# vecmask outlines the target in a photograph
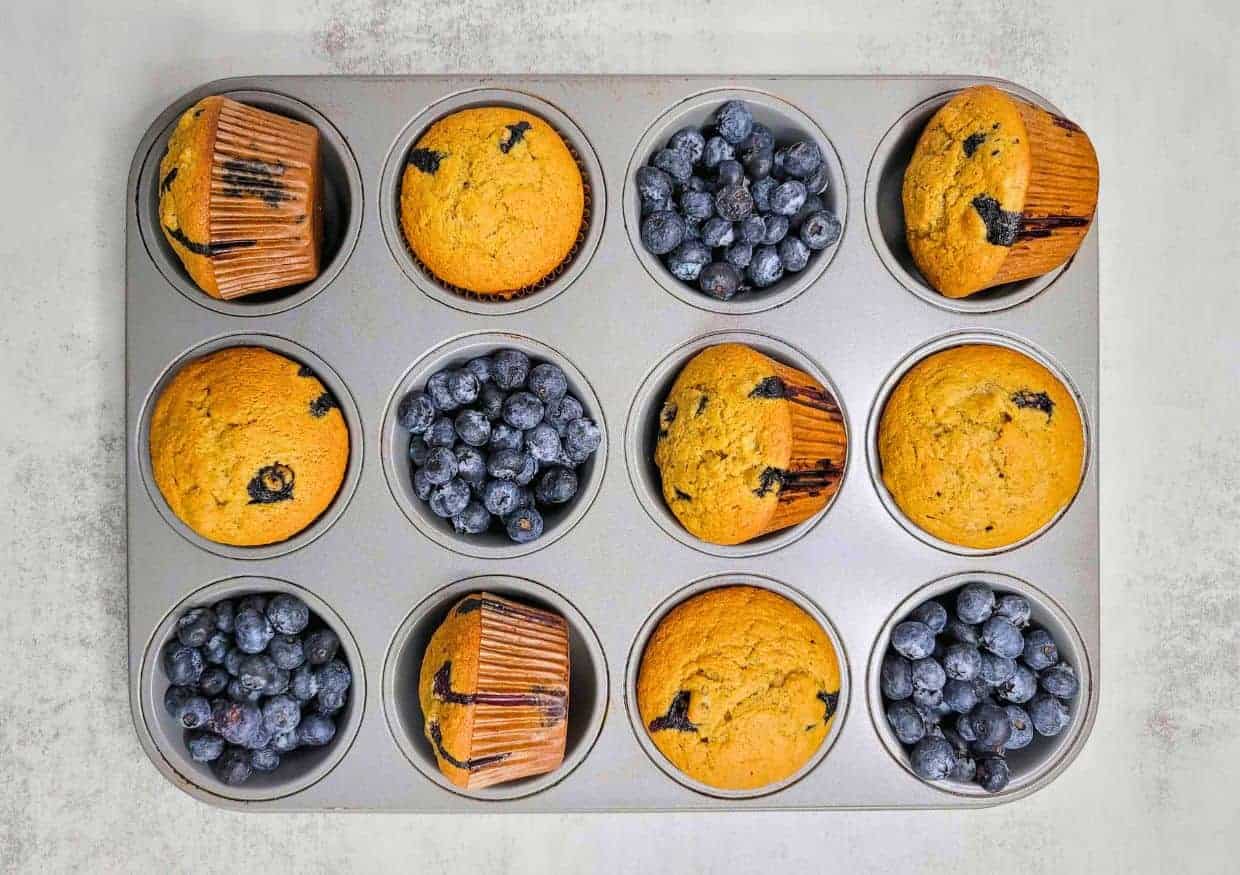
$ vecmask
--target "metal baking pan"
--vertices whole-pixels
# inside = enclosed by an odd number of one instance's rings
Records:
[[[130,690],[134,721],[142,746],[163,775],[193,796],[223,807],[266,810],[532,811],[980,807],[1021,797],[1053,781],[1082,749],[1097,711],[1099,682],[1098,371],[1098,257],[1096,228],[1066,269],[961,301],[944,299],[923,285],[904,246],[899,193],[903,170],[921,127],[951,92],[982,80],[971,77],[453,77],[255,77],[212,82],[177,100],[149,127],[132,161],[127,200],[127,472]],[[932,349],[974,339],[1016,346],[1050,365],[1075,392],[1087,430],[1087,468],[1074,502],[1046,530],[1010,549],[981,553],[939,543],[906,522],[884,491],[875,469],[874,430],[883,399],[902,371]],[[652,625],[678,600],[712,583],[771,585],[824,616],[841,652],[845,681],[829,750],[794,780],[755,794],[727,794],[692,784],[661,758],[634,718],[634,675]],[[196,537],[168,511],[149,475],[147,417],[160,387],[183,361],[214,349],[244,342],[267,346],[311,366],[339,399],[353,440],[348,473],[336,501],[317,523],[286,543],[255,549],[221,547]],[[1069,731],[1017,766],[1012,787],[998,798],[916,779],[882,719],[875,670],[894,620],[917,601],[950,588],[969,573],[1027,594],[1084,681]],[[843,485],[828,509],[799,526],[737,548],[705,545],[682,530],[661,503],[650,457],[651,419],[680,364],[704,344],[737,337],[825,379],[841,401],[851,442]],[[534,545],[460,540],[410,498],[405,447],[392,419],[400,393],[463,352],[510,344],[565,364],[575,393],[606,431],[603,447],[584,473],[580,498]],[[453,109],[490,102],[523,106],[551,121],[576,153],[589,189],[590,217],[572,262],[543,290],[507,303],[464,299],[427,276],[403,245],[396,216],[397,185],[407,150],[429,123]],[[814,137],[830,162],[829,204],[845,223],[842,240],[797,275],[761,294],[720,304],[678,284],[635,242],[638,207],[630,177],[672,130],[703,120],[728,96],[742,96],[777,134]],[[183,608],[228,593],[268,589],[297,590],[338,631],[357,680],[334,745],[237,788],[227,788],[189,760],[160,702],[165,684],[156,656]],[[323,135],[328,265],[316,282],[290,292],[220,303],[196,290],[161,237],[155,214],[158,163],[178,114],[202,96],[219,93],[314,123]],[[554,608],[570,621],[573,667],[567,757],[556,773],[468,794],[443,782],[421,733],[415,680],[424,642],[455,597],[481,587]],[[1009,82],[993,83],[1050,108],[1042,98]]]

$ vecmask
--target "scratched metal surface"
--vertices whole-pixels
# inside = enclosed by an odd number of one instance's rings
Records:
[[[1098,260],[1096,228],[1072,264],[1039,294],[999,312],[957,312],[932,304],[900,284],[898,263],[881,246],[880,197],[866,198],[883,171],[879,142],[906,112],[936,96],[978,80],[962,77],[456,77],[252,77],[211,83],[177,101],[157,119],[135,153],[127,203],[127,474],[130,694],[141,744],[163,774],[192,794],[219,805],[267,810],[361,809],[426,811],[515,810],[542,811],[985,806],[994,799],[948,793],[915,780],[887,751],[868,709],[866,666],[890,612],[920,587],[947,575],[969,571],[1005,573],[1031,584],[1059,605],[1081,636],[1077,660],[1093,669],[1070,738],[1057,747],[1051,768],[1007,798],[1016,798],[1052,780],[1068,766],[1092,728],[1099,680],[1098,381]],[[384,421],[403,378],[422,356],[442,343],[474,332],[512,332],[553,348],[577,368],[596,394],[607,435],[597,497],[573,527],[532,554],[494,558],[465,556],[424,535],[400,509],[384,467]],[[766,576],[801,592],[828,617],[839,635],[851,683],[832,748],[817,766],[790,786],[758,798],[719,798],[694,791],[665,774],[640,743],[625,709],[630,649],[649,615],[670,595],[701,578],[732,573]],[[872,480],[866,449],[867,427],[881,386],[900,362],[931,339],[963,330],[1031,346],[1059,367],[1077,391],[1091,434],[1091,455],[1079,495],[1059,521],[1030,543],[993,555],[958,555],[915,538],[888,513]],[[669,536],[641,505],[641,464],[629,465],[626,428],[648,373],[683,343],[721,331],[757,332],[800,351],[829,376],[839,393],[850,434],[850,455],[841,492],[827,514],[769,552],[715,555]],[[521,799],[468,799],[429,780],[402,752],[385,709],[383,676],[396,630],[415,607],[449,583],[480,575],[505,575],[545,585],[577,609],[597,636],[606,667],[595,677],[602,731],[579,731],[574,769]],[[846,206],[846,229],[828,267],[799,294],[759,313],[718,312],[671,295],[647,272],[626,228],[635,212],[627,179],[642,132],[688,97],[717,88],[751,89],[787,101],[820,128],[838,155],[837,206]],[[571,284],[497,313],[475,312],[435,293],[403,269],[384,223],[393,193],[384,170],[407,126],[439,101],[475,89],[501,89],[547,101],[579,128],[599,162],[602,190],[593,191],[598,239]],[[206,584],[239,576],[267,576],[302,586],[332,608],[355,638],[365,690],[352,743],[338,764],[298,791],[272,799],[229,800],[196,786],[206,782],[179,764],[157,702],[163,683],[141,682],[144,657],[178,604]],[[328,283],[305,301],[218,312],[195,292],[179,293],[148,251],[161,243],[149,216],[149,190],[170,120],[205,92],[271,91],[305,103],[330,121],[348,148],[340,168],[357,162],[351,197],[359,228],[356,245]],[[144,468],[144,411],[160,378],[183,355],[239,340],[241,335],[267,335],[295,355],[299,346],[331,370],[350,417],[355,454],[340,502],[327,525],[291,546],[262,551],[216,551],[185,537],[164,510]],[[416,695],[410,684],[394,694]]]

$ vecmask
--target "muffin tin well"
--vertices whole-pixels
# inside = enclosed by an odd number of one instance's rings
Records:
[[[1092,229],[1068,270],[957,304],[932,294],[894,255],[903,239],[898,183],[919,127],[948,95],[983,80],[972,77],[427,76],[423,77],[256,77],[212,82],[176,100],[152,124],[134,154],[126,203],[126,348],[128,619],[131,706],[140,743],[164,778],[209,804],[245,810],[570,811],[980,807],[1022,797],[1062,775],[1087,740],[1099,700],[1098,485],[1098,233]],[[894,513],[871,457],[876,416],[899,374],[937,346],[977,341],[1010,344],[1049,366],[1075,394],[1087,433],[1087,459],[1077,497],[1043,532],[1001,552],[974,554],[930,542]],[[824,624],[841,654],[845,696],[834,728],[818,757],[794,779],[756,793],[727,794],[684,781],[633,722],[631,685],[644,643],[660,617],[692,591],[730,583],[754,583],[789,596]],[[1014,759],[1018,779],[999,797],[954,792],[913,778],[880,722],[859,716],[876,707],[867,658],[883,646],[896,608],[965,572],[1026,593],[1087,681],[1070,728],[1038,762]],[[172,515],[150,476],[147,422],[159,391],[186,360],[235,344],[262,346],[308,365],[340,401],[351,439],[345,483],[324,516],[287,542],[258,548],[229,548],[199,539]],[[692,539],[666,509],[653,462],[654,418],[680,367],[697,349],[735,339],[812,374],[834,393],[851,440],[842,485],[825,510],[800,525],[738,547],[721,548]],[[813,136],[831,164],[829,204],[845,224],[841,242],[771,290],[722,305],[677,282],[635,242],[638,203],[629,180],[651,151],[678,127],[701,121],[733,95],[782,136]],[[400,173],[411,145],[432,122],[458,108],[495,103],[523,107],[551,122],[578,156],[589,191],[590,211],[579,246],[563,271],[534,293],[503,303],[464,297],[425,274],[404,243],[396,213]],[[158,651],[182,609],[233,592],[292,588],[342,635],[356,682],[346,730],[317,758],[228,789],[189,760],[163,709]],[[508,345],[562,366],[587,412],[604,430],[604,443],[582,472],[581,491],[532,545],[459,537],[411,494],[406,438],[393,421],[400,396],[443,365]],[[216,302],[194,288],[157,228],[155,178],[171,127],[183,111],[208,94],[223,94],[317,124],[323,137],[331,250],[322,276],[304,287],[230,302]],[[452,603],[466,592],[483,588],[559,611],[569,622],[573,660],[567,760],[551,774],[464,794],[444,781],[423,738],[415,682],[426,640]],[[994,83],[1030,101],[1046,102],[1016,84]]]

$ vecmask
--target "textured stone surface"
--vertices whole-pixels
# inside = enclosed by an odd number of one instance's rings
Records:
[[[0,450],[0,868],[6,871],[218,871],[218,859],[271,854],[289,872],[764,871],[998,871],[1001,858],[1023,856],[1013,871],[1226,871],[1240,852],[1235,686],[1240,654],[1240,356],[1237,352],[1240,205],[1236,199],[1239,7],[1224,0],[995,2],[778,3],[720,0],[700,8],[651,0],[434,3],[358,0],[341,4],[224,0],[208,5],[113,3],[24,4],[3,14],[0,43],[9,73],[0,84],[0,156],[7,205],[0,235],[0,395],[5,411]],[[135,740],[126,696],[123,474],[123,216],[127,166],[142,131],[169,100],[205,80],[244,73],[490,72],[971,72],[1009,77],[1050,96],[1093,135],[1104,172],[1100,223],[1102,287],[1103,692],[1094,738],[1061,780],[1024,802],[980,812],[590,816],[242,815],[209,809],[174,788],[151,766]]]

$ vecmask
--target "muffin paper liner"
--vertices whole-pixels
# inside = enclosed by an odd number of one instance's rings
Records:
[[[1088,232],[1096,210],[1099,185],[1099,172],[1096,154],[1089,138],[1076,124],[1016,97],[1010,97],[1018,109],[1026,127],[1032,162],[1029,182],[1016,239],[989,287],[1040,276],[1057,268],[1074,255]]]
[[[224,99],[220,110],[212,148],[209,211],[211,260],[220,298],[227,300],[310,281],[318,276],[323,226],[319,163],[319,134],[313,126]]]
[[[477,688],[473,696],[474,714],[468,759],[487,763],[469,772],[466,788],[475,789],[551,771],[559,767],[565,754],[570,670],[568,627],[563,617],[486,593],[478,594],[481,627]]]

